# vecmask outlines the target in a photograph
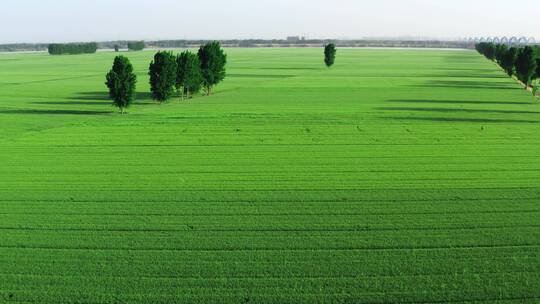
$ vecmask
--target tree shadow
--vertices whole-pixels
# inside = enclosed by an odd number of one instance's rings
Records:
[[[111,99],[108,92],[80,92],[76,94],[77,96],[69,98],[69,100],[75,100],[86,101],[84,102],[71,101],[65,102],[57,102],[45,103],[48,104],[59,104],[59,105],[63,104],[86,105],[102,105],[107,104],[105,101],[112,103]],[[143,104],[140,102],[136,102],[139,100],[149,100],[153,98],[150,92],[136,92],[135,100],[134,103]],[[102,100],[103,102],[98,102]]]
[[[321,70],[321,68],[302,67],[262,67],[264,68],[259,68],[257,69],[264,70]]]
[[[457,74],[443,75],[439,74],[435,75],[434,75],[425,74],[418,77],[435,78],[473,78],[480,79],[478,78],[498,79],[507,79],[508,77],[503,75],[499,75],[481,74]]]
[[[493,89],[500,90],[522,90],[521,87],[517,86],[513,83],[496,83],[484,81],[455,80],[434,80],[430,82],[432,85],[448,87],[463,88]]]
[[[437,117],[422,117],[390,116],[380,117],[379,118],[390,120],[409,121],[416,121],[439,122],[455,122],[478,123],[522,123],[535,124],[540,122],[540,121],[525,120],[513,119],[499,119],[477,118],[459,118]]]
[[[431,70],[448,71],[456,71],[475,72],[495,72],[498,70],[494,69],[478,68],[471,69],[467,68],[450,68],[444,67],[446,68],[434,68]]]
[[[295,77],[294,75],[280,75],[262,74],[227,74],[227,77],[238,78],[275,78],[279,79]]]
[[[448,88],[456,88],[461,89],[465,88],[474,89],[484,89],[507,90],[521,90],[523,89],[513,84],[497,84],[489,82],[481,81],[470,81],[438,80],[434,80],[427,83],[428,84],[416,85],[410,85],[413,87],[426,87],[431,88],[435,87]]]
[[[505,110],[474,109],[452,108],[423,108],[401,107],[380,107],[375,110],[392,111],[400,111],[423,112],[428,112],[451,113],[478,113],[499,114],[540,114],[540,112],[534,111]]]
[[[478,56],[472,56],[454,55],[449,55],[444,57],[445,61],[452,62],[457,62],[462,63],[466,61],[475,62],[476,62],[480,59],[479,58]]]
[[[0,110],[0,114],[12,114],[45,115],[108,115],[113,112],[107,111],[97,111],[75,110],[60,110],[38,109],[4,109]]]
[[[529,105],[534,104],[529,102],[517,102],[495,101],[484,101],[462,100],[433,100],[411,99],[405,99],[403,100],[388,100],[388,102],[399,103],[423,103],[446,104],[466,104],[489,105]]]
[[[99,101],[101,102],[93,101],[73,101],[57,102],[51,101],[53,102],[34,102],[31,104],[42,105],[110,105],[112,104],[111,102]]]
[[[78,95],[69,99],[80,100],[88,100],[92,101],[101,100],[105,101],[106,100],[110,100],[110,95],[106,92],[81,92],[76,94]]]
[[[151,92],[137,92],[135,102],[137,102],[137,100],[152,100],[152,96]]]

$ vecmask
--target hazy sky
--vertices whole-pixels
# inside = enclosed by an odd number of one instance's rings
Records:
[[[282,38],[289,35],[306,35],[311,38],[357,38],[379,36],[412,36],[454,38],[468,36],[519,35],[540,37],[540,15],[538,11],[538,0],[522,0],[517,2],[509,0],[186,0],[0,0],[0,43],[25,42],[46,42],[122,40],[141,39],[173,39]]]

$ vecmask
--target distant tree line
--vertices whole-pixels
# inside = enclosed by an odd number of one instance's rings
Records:
[[[36,51],[46,51],[48,47],[49,44],[43,44],[21,43],[17,43],[15,44],[4,44],[0,45],[0,52],[14,52],[29,51],[27,52]]]
[[[469,49],[474,48],[474,43],[459,41],[427,40],[381,39],[346,40],[324,39],[309,39],[294,41],[289,41],[285,39],[274,39],[270,40],[260,39],[248,39],[242,40],[235,39],[231,40],[220,40],[222,46],[230,48],[239,47],[245,48],[250,47],[320,47],[333,42],[337,47],[410,47],[421,48],[425,47],[430,48],[462,48]],[[212,41],[202,40],[161,40],[157,41],[145,41],[146,48],[194,48]],[[46,51],[49,44],[36,44],[20,43],[18,44],[0,44],[0,52],[29,51]],[[126,49],[131,41],[121,40],[116,41],[106,41],[98,43],[98,49],[114,49],[116,45],[120,49]]]
[[[144,41],[136,41],[134,42],[128,42],[127,45],[129,51],[140,51],[144,49],[145,47],[146,46]]]
[[[49,44],[48,49],[49,54],[53,55],[74,54],[89,54],[94,53],[100,48],[109,47],[114,48],[115,52],[119,52],[121,47],[127,48],[130,51],[141,51],[146,47],[146,43],[143,41],[134,41],[130,42],[124,42],[121,44],[117,43],[113,45],[109,45],[106,43],[99,44],[94,42],[89,43],[85,43]]]
[[[525,85],[526,90],[533,85],[534,80],[540,79],[540,46],[509,47],[504,44],[497,44],[484,42],[476,45],[476,50],[490,60],[495,62],[510,76],[514,76]]]
[[[214,41],[201,46],[197,54],[187,51],[177,55],[169,51],[160,51],[156,53],[150,64],[148,73],[150,77],[150,90],[153,99],[161,103],[165,102],[175,95],[183,99],[189,98],[204,88],[206,95],[210,95],[214,87],[225,79],[227,57],[219,42]],[[109,94],[115,106],[119,108],[122,114],[130,106],[136,95],[136,85],[137,79],[132,66],[128,58],[124,56],[117,56],[114,61],[112,69],[106,76],[106,84],[109,90]]]
[[[58,44],[49,44],[48,49],[49,54],[53,55],[57,55],[70,54],[72,55],[77,54],[91,54],[96,52],[98,48],[98,44],[93,42],[89,43],[80,43]]]
[[[220,40],[222,45],[230,48],[235,47],[249,48],[250,47],[320,47],[332,43],[339,47],[403,47],[426,48],[461,48],[470,49],[474,47],[474,44],[462,41],[423,40],[375,39],[349,40],[321,39],[309,39],[293,41],[282,39],[274,39],[270,40],[260,39],[246,39],[244,40]],[[152,47],[165,48],[187,48],[196,47],[209,41],[202,40],[162,40],[160,41],[151,41],[147,44]]]

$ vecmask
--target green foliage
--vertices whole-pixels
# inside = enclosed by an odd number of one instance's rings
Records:
[[[337,51],[335,46],[336,45],[332,43],[325,45],[324,54],[324,61],[327,67],[331,67],[335,63],[335,59]]]
[[[507,54],[508,50],[509,50],[507,45],[505,44],[497,44],[495,48],[495,58],[496,62],[501,66],[504,59],[504,56]]]
[[[537,57],[536,58],[536,70],[535,74],[533,78],[536,79],[540,79],[540,45],[535,45],[534,47],[535,53]]]
[[[128,42],[128,50],[131,51],[140,51],[144,49],[145,47],[145,42],[143,41],[137,41],[135,42]]]
[[[115,45],[114,48],[115,52],[119,52],[120,47],[118,46],[120,45]]]
[[[537,56],[538,56],[536,60],[536,72],[534,78],[536,79],[540,79],[540,51],[537,51]]]
[[[529,86],[536,72],[537,66],[536,57],[536,53],[535,49],[529,46],[527,46],[519,50],[515,63],[515,67],[516,75],[520,81],[521,81],[527,86]]]
[[[106,76],[106,84],[109,89],[109,95],[113,100],[113,104],[120,109],[123,114],[124,110],[129,107],[131,103],[135,98],[137,78],[133,71],[133,67],[128,58],[123,56],[117,56],[114,60],[113,66],[110,72]]]
[[[200,65],[200,61],[198,55],[193,53],[189,51],[185,51],[177,56],[177,69],[176,88],[183,98],[185,93],[189,99],[190,94],[194,94],[199,92],[201,88],[202,84],[202,75]]]
[[[514,47],[512,47],[506,51],[502,56],[500,64],[503,69],[504,69],[508,76],[512,76],[514,73],[514,69],[516,58],[517,60],[518,49]]]
[[[226,72],[225,68],[227,61],[227,57],[220,45],[220,42],[214,41],[201,46],[198,52],[198,55],[200,62],[202,77],[202,83],[208,95],[210,95],[213,87],[221,82],[225,78]]]
[[[91,54],[96,52],[98,48],[97,43],[83,43],[61,44],[50,44],[48,47],[48,51],[50,55],[60,55],[67,54],[71,55],[80,54]]]
[[[174,90],[176,82],[177,65],[175,57],[172,52],[166,51],[161,51],[155,54],[154,59],[151,63],[149,69],[151,91],[153,99],[161,102],[165,102],[174,95]]]
[[[476,49],[479,53],[483,55],[490,60],[494,60],[495,58],[496,52],[496,48],[495,44],[491,43],[483,42],[476,45]]]

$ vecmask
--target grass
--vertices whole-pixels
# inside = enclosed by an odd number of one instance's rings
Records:
[[[321,49],[229,49],[229,77],[212,96],[160,105],[149,100],[146,71],[153,52],[128,53],[139,77],[139,98],[128,115],[120,116],[108,101],[104,79],[115,53],[55,57],[42,54],[0,54],[0,302],[17,303],[536,303],[540,300],[540,106],[537,100],[491,63],[472,51],[370,50],[339,49],[336,66],[325,69]]]

